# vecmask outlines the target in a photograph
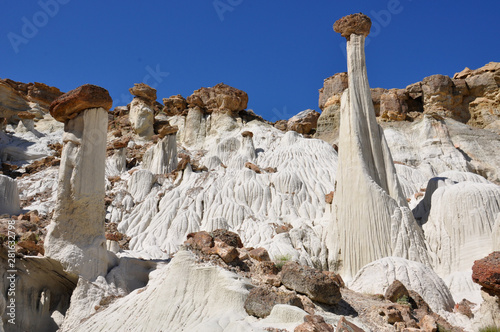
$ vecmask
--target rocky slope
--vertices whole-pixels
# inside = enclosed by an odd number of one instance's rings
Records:
[[[500,135],[495,130],[498,119],[498,63],[492,63],[475,71],[465,70],[451,79],[437,74],[403,90],[369,89],[361,46],[367,29],[365,18],[354,16],[340,22],[340,31],[349,37],[350,70],[327,79],[320,93],[321,116],[311,109],[273,125],[247,109],[248,94],[223,84],[197,90],[187,98],[178,95],[163,99],[164,108],[157,101],[156,91],[142,83],[129,89],[134,98],[130,104],[106,111],[111,105],[105,89],[87,85],[62,96],[58,90],[38,83],[28,85],[5,80],[0,81],[0,104],[6,121],[0,132],[1,188],[0,312],[4,331],[284,331],[434,331],[438,330],[469,331],[499,323],[497,258],[500,247]],[[9,324],[9,261],[15,256],[17,324]],[[341,116],[340,139],[337,134]]]

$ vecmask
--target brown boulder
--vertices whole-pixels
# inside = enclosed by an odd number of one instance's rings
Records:
[[[218,255],[224,262],[228,264],[234,261],[239,258],[239,253],[235,247],[231,246],[224,242],[218,239],[214,239],[214,246],[211,250],[206,250],[205,253],[213,254],[214,253]]]
[[[243,248],[243,245],[239,235],[233,232],[229,231],[225,229],[218,229],[211,232],[212,237],[221,241],[225,243],[230,246],[237,248]]]
[[[271,260],[269,255],[266,249],[261,247],[251,250],[249,253],[250,257],[256,260],[261,262],[265,261],[269,261]]]
[[[433,316],[429,315],[426,315],[421,319],[419,323],[419,327],[423,330],[427,332],[437,332],[438,330],[438,326],[436,320]]]
[[[335,22],[333,26],[334,31],[341,34],[345,38],[349,39],[350,35],[353,34],[368,36],[371,26],[371,21],[369,17],[361,13],[356,13],[343,17]]]
[[[405,298],[406,296],[406,301],[408,301],[410,297],[409,293],[405,286],[398,280],[394,280],[394,281],[387,289],[385,293],[385,298],[390,301],[394,303]]]
[[[250,162],[246,162],[244,166],[245,167],[253,171],[258,174],[262,173],[261,172],[260,168],[256,165]]]
[[[152,88],[149,86],[143,83],[135,83],[133,87],[129,89],[129,92],[133,95],[144,99],[147,101],[156,101],[157,98],[156,89]]]
[[[274,123],[274,127],[282,131],[286,131],[287,129],[287,125],[288,121],[286,120],[279,120]]]
[[[277,304],[285,304],[295,306],[303,309],[302,302],[295,292],[293,292],[276,288],[266,285],[258,287],[253,288],[250,292],[244,304],[244,308],[249,315],[255,316],[261,318],[267,317],[271,312],[273,307]]]
[[[345,284],[341,276],[340,275],[335,273],[336,272],[328,271],[322,271],[323,275],[324,274],[334,281],[340,288],[344,288],[345,286]]]
[[[163,110],[166,114],[170,116],[177,115],[181,113],[185,110],[186,110],[188,105],[186,99],[179,94],[180,95],[175,95],[168,98],[164,98],[163,101],[164,106],[165,106]]]
[[[158,134],[160,138],[164,138],[165,136],[172,135],[176,134],[178,131],[178,127],[176,126],[172,126],[168,124],[163,126],[158,130]]]
[[[179,153],[178,156],[179,159],[180,157],[180,161],[178,162],[177,169],[175,170],[179,171],[184,170],[191,161],[190,156],[186,154],[182,153]]]
[[[253,133],[249,131],[245,131],[241,133],[242,137],[248,137],[252,138],[253,137]]]
[[[294,329],[294,332],[334,332],[334,329],[332,325],[328,324],[325,322],[323,317],[318,315],[308,315],[304,317],[304,323],[301,324]]]
[[[199,231],[201,232],[191,233],[187,235],[187,239],[184,243],[187,245],[192,247],[193,249],[202,250],[205,248],[210,248],[214,246],[214,242],[212,237],[208,232],[204,231]]]
[[[288,120],[287,126],[287,130],[292,130],[297,132],[300,134],[310,134],[313,129],[316,129],[318,121],[320,114],[313,110],[309,109],[299,113]]]
[[[472,311],[472,306],[473,308],[475,304],[470,301],[466,300],[468,299],[463,299],[462,301],[456,304],[455,303],[454,311],[466,316],[469,318],[473,318],[474,316],[473,312]]]
[[[477,260],[474,263],[472,270],[473,271],[472,278],[474,282],[482,286],[482,290],[491,295],[500,297],[500,251],[495,251],[483,259]]]
[[[81,112],[87,109],[96,108],[104,108],[107,112],[111,107],[113,102],[107,90],[98,86],[89,84],[85,84],[64,94],[52,102],[49,109],[50,113],[57,121],[64,122],[74,118]]]
[[[331,192],[325,195],[325,202],[328,204],[332,204],[334,196],[334,191],[331,191]]]
[[[210,88],[201,88],[193,92],[193,94],[187,98],[188,107],[195,107],[197,106],[209,113],[216,111],[224,111],[237,112],[246,109],[248,101],[248,96],[245,92],[222,83],[220,83],[215,86]]]
[[[344,316],[343,315],[337,323],[336,332],[363,332],[365,331],[354,324],[346,320]]]
[[[341,298],[339,287],[334,281],[324,274],[317,270],[309,267],[300,265],[295,262],[287,262],[282,268],[281,274],[282,282],[286,287],[299,293],[304,294],[311,298],[311,300],[331,305],[337,304]]]

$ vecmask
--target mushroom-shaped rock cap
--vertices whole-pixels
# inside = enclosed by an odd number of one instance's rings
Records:
[[[335,22],[333,26],[334,31],[339,33],[345,38],[349,39],[350,35],[353,34],[368,36],[371,26],[371,21],[369,17],[361,13],[356,13],[343,17]]]
[[[129,92],[133,95],[137,97],[140,97],[148,101],[156,101],[157,97],[157,90],[143,83],[135,83],[133,87],[129,89]]]
[[[113,102],[107,90],[98,86],[89,84],[85,84],[60,96],[52,102],[49,109],[50,113],[57,121],[64,122],[74,118],[81,112],[87,109],[96,108],[102,108],[109,112]]]

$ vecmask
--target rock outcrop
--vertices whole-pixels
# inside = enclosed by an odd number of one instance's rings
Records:
[[[371,89],[372,100],[374,104],[374,111],[379,121],[412,121],[426,114],[453,119],[477,128],[485,128],[500,134],[500,62],[491,62],[476,70],[465,69],[451,78],[445,75],[433,75],[425,78],[421,81],[409,85],[404,89],[389,89],[377,88]],[[338,122],[340,106],[340,96],[347,87],[347,73],[338,73],[324,80],[324,85],[319,94],[319,106],[322,112],[318,120],[318,128],[315,136],[331,142],[336,142],[338,138]]]
[[[482,290],[486,292],[492,296],[497,296],[497,298],[500,298],[500,251],[495,251],[484,258],[479,260],[475,261],[472,269],[472,278],[474,282],[482,286]]]
[[[0,79],[0,117],[6,118],[8,122],[14,122],[18,120],[17,113],[31,110],[35,112],[40,111],[39,118],[43,117],[43,113],[47,113],[51,102],[63,94],[58,88],[49,86],[45,84],[36,82],[34,83],[24,83],[18,82],[8,79]]]
[[[309,109],[299,113],[288,120],[287,125],[287,130],[292,130],[297,132],[300,134],[310,134],[314,133],[313,131],[317,126],[317,122],[320,114],[313,110]]]
[[[47,256],[59,261],[66,271],[90,280],[107,272],[108,262],[104,231],[105,209],[104,210],[106,144],[108,117],[107,111],[112,103],[107,90],[93,85],[85,85],[66,94],[55,100],[51,105],[50,111],[53,117],[65,122],[65,129],[58,183],[57,203],[51,224],[49,225],[45,243],[45,252]]]
[[[341,300],[340,287],[334,280],[321,272],[309,267],[300,265],[295,262],[289,262],[284,265],[281,272],[281,278],[284,286],[299,293],[307,295],[311,300],[331,305],[335,305]]]
[[[20,213],[20,202],[18,189],[17,185],[16,180],[4,175],[0,174],[0,214],[8,214],[12,215]]]
[[[329,264],[331,269],[336,269],[344,278],[351,279],[361,267],[378,259],[389,256],[398,256],[427,263],[428,259],[422,231],[415,221],[402,192],[391,155],[381,127],[377,124],[367,77],[364,52],[365,23],[369,18],[355,16],[349,16],[354,22],[349,23],[349,19],[342,19],[335,31],[350,31],[351,26],[357,27],[360,23],[360,32],[351,34],[347,42],[347,51],[349,82],[349,88],[343,93],[341,103],[341,120],[339,150],[339,164],[337,172],[337,182],[334,199],[336,214],[330,223],[326,243],[329,249]]]
[[[268,317],[273,308],[276,304],[281,304],[292,305],[303,309],[302,303],[295,292],[284,289],[280,289],[266,285],[251,289],[249,294],[245,301],[244,305],[246,312],[250,315],[261,318]]]
[[[210,88],[201,88],[193,92],[193,94],[187,98],[188,107],[191,108],[199,107],[207,113],[222,111],[237,112],[246,109],[248,101],[248,95],[243,91],[229,86],[223,83],[220,83]]]

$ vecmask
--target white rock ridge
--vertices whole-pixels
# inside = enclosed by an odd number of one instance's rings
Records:
[[[342,96],[339,142],[339,164],[337,172],[337,183],[334,199],[336,218],[330,224],[326,244],[329,250],[329,267],[336,270],[347,280],[353,277],[360,268],[373,261],[388,256],[398,256],[427,263],[428,257],[422,232],[413,217],[402,192],[391,155],[381,127],[377,124],[367,77],[364,48],[365,36],[352,33],[347,42],[347,50],[349,87]]]
[[[81,322],[65,322],[65,326],[72,326],[68,329],[63,327],[62,331],[208,331],[243,331],[242,327],[247,327],[243,320],[248,317],[245,311],[243,305],[248,293],[249,284],[240,279],[234,274],[214,266],[205,266],[196,264],[194,255],[186,251],[179,251],[168,265],[157,270],[151,274],[151,279],[146,287],[136,290],[124,298],[118,299],[107,307]]]
[[[104,206],[105,188],[105,165],[106,151],[107,113],[103,108],[87,109],[73,119],[66,122],[58,183],[58,197],[53,219],[48,228],[45,244],[45,255],[61,262],[66,271],[79,275],[90,280],[106,273],[107,269],[107,252],[105,244],[104,228],[105,212]]]

